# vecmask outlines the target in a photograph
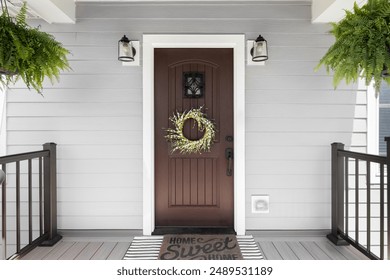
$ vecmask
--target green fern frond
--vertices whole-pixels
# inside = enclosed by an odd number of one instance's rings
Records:
[[[345,16],[340,22],[331,24],[332,28],[330,32],[336,38],[335,42],[321,59],[315,69],[317,70],[324,65],[328,73],[333,70],[333,83],[336,88],[343,79],[348,83],[356,82],[362,76],[368,85],[372,80],[375,82],[375,88],[378,90],[383,79],[381,75],[384,68],[390,69],[390,1],[386,0],[369,0],[364,6],[360,7],[355,3],[352,11],[346,11]],[[390,79],[384,79],[387,83]]]
[[[28,3],[24,2],[19,12],[16,16],[16,24],[21,27],[26,27],[27,25],[26,21],[27,13],[27,4]]]
[[[42,91],[45,78],[47,78],[53,83],[59,80],[61,71],[67,70],[71,69],[66,56],[70,54],[68,50],[51,35],[31,27],[27,25],[26,20],[27,7],[25,2],[14,21],[9,18],[3,12],[0,16],[0,68],[15,72],[18,74],[13,76],[5,75],[1,75],[0,82],[5,85],[15,82],[21,78],[29,89],[35,89],[39,94]]]

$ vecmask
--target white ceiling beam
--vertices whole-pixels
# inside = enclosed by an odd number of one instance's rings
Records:
[[[364,5],[368,0],[312,0],[312,23],[318,23],[337,22],[343,18],[345,14],[345,10],[352,10],[355,1],[359,6]]]
[[[75,14],[76,8],[74,0],[27,0],[28,6],[32,8],[36,12],[39,17],[43,19],[47,22],[51,24],[52,23],[75,23]]]

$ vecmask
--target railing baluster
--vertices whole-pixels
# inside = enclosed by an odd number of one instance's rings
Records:
[[[7,177],[5,176],[4,180],[2,183],[2,255],[4,260],[7,259],[7,233],[6,231],[7,227],[7,223],[6,219],[7,215],[6,206],[6,185]],[[6,170],[6,164],[2,164],[2,169],[6,176],[7,173]]]
[[[20,161],[17,161],[16,164],[16,244],[16,253],[19,253],[20,251],[20,206]]]
[[[347,157],[345,157],[345,205],[346,203],[345,212],[345,235],[349,236],[349,158]]]
[[[33,243],[32,242],[32,161],[30,158],[28,161],[28,215],[29,233],[29,244]]]
[[[390,177],[388,174],[387,177],[387,259],[390,260]],[[387,172],[389,172],[390,168],[389,168],[390,166],[388,162],[387,167]]]
[[[359,160],[357,159],[355,159],[355,240],[357,244],[359,241]]]
[[[332,143],[332,150],[332,233],[326,236],[336,245],[340,245],[338,239],[334,237],[335,227],[336,223],[340,225],[339,221],[341,212],[345,213],[344,220],[345,231],[340,237],[353,246],[362,253],[371,259],[384,259],[387,252],[390,260],[390,244],[385,248],[385,230],[388,229],[387,238],[390,242],[390,178],[385,172],[385,167],[390,171],[390,137],[386,137],[387,147],[389,153],[386,157],[343,150],[344,145],[340,143]],[[372,236],[373,238],[372,228],[373,220],[372,216],[373,212],[372,192],[371,179],[372,163],[379,164],[380,170],[380,233],[379,237],[380,247],[379,255],[371,251],[373,245]],[[354,197],[355,203],[354,208],[355,218],[350,213],[350,178],[354,178],[355,182],[355,194],[351,193]],[[360,204],[363,204],[360,190],[364,190],[364,186],[360,187],[361,183],[366,185],[366,210],[362,209],[363,216],[360,215]],[[360,181],[360,161],[366,163],[366,181]],[[349,235],[351,230],[349,223],[350,216],[355,222],[355,237]],[[363,228],[360,227],[360,220],[366,216],[367,225]],[[362,231],[366,231],[368,235],[364,239],[364,245],[358,242],[362,239]],[[349,164],[355,173],[354,177],[350,177]],[[345,168],[341,174],[340,161]],[[387,212],[385,212],[385,202],[387,198]],[[344,205],[340,204],[340,200],[344,200]],[[386,225],[385,213],[388,217]],[[375,237],[375,246],[378,241]],[[387,193],[385,193],[387,185]]]
[[[366,186],[367,204],[366,203],[367,210],[367,251],[370,252],[371,246],[371,179],[370,181],[371,173],[371,163],[372,162],[368,161],[366,163],[366,174],[367,172],[366,178],[366,182],[367,188]]]
[[[385,139],[387,147],[386,166],[387,170],[387,216],[387,259],[390,260],[390,178],[389,174],[390,170],[390,137],[385,137]]]
[[[380,259],[384,260],[384,164],[380,164]]]
[[[52,246],[62,237],[57,232],[57,227],[56,174],[56,143],[47,143],[43,145],[43,150],[0,157],[0,167],[4,170],[0,172],[1,198],[1,227],[2,225],[1,236],[2,248],[0,254],[0,259],[16,259],[24,255],[38,245]],[[7,165],[15,162],[15,208],[16,214],[15,218],[16,226],[16,247],[9,258],[7,258],[9,249],[7,246],[7,205],[9,202],[6,197],[7,191],[7,184],[6,179],[2,173],[6,173]],[[37,159],[39,167],[38,189],[39,195],[33,202],[33,190],[33,171],[35,158]],[[39,236],[33,240],[34,236],[33,231],[34,227],[33,218],[33,204],[38,200],[39,210]],[[25,194],[24,188],[25,184],[25,180],[21,178],[21,165],[26,161],[27,173],[26,171],[27,178],[26,193],[28,201],[26,204],[28,210],[21,212],[22,206],[24,210],[25,201],[21,202],[21,194]],[[21,240],[22,232],[22,227],[28,224],[28,244],[21,249],[22,244],[27,243],[27,240]],[[22,223],[22,219],[26,216],[28,221]]]
[[[40,235],[43,235],[44,226],[43,221],[44,221],[43,212],[43,186],[42,182],[43,182],[42,178],[43,174],[42,169],[43,171],[42,162],[42,157],[39,157],[39,204],[38,202],[39,208],[39,219],[40,231]]]

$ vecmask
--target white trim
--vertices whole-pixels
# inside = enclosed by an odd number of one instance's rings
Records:
[[[367,154],[379,155],[379,94],[381,93],[377,93],[374,86],[374,82],[371,82],[367,87]],[[380,169],[378,164],[374,164],[371,168],[371,174],[370,179],[373,184],[380,184]]]
[[[7,142],[6,131],[6,117],[7,119],[6,110],[6,100],[7,102],[6,95],[6,90],[7,90],[5,86],[0,85],[0,156],[2,156],[6,155]]]
[[[71,0],[28,0],[28,7],[32,9],[39,17],[43,19],[50,24],[55,23],[59,23],[72,24],[76,23],[76,6],[75,1]]]
[[[373,81],[367,88],[367,153],[377,155],[379,152],[379,95],[375,91]]]
[[[233,48],[234,52],[234,139],[235,143],[234,178],[234,228],[238,235],[245,235],[245,35],[176,35],[143,35],[143,235],[150,235],[154,229],[155,225],[155,219],[154,212],[155,208],[154,197],[154,109],[154,48]]]
[[[320,23],[337,22],[342,19],[345,15],[345,10],[352,11],[355,2],[360,7],[365,4],[368,0],[312,0],[312,23]]]

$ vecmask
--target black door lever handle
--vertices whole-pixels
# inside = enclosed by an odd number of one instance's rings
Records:
[[[225,151],[225,157],[227,160],[227,168],[226,175],[228,176],[232,176],[233,172],[232,173],[232,168],[233,152],[233,148],[226,148]]]

